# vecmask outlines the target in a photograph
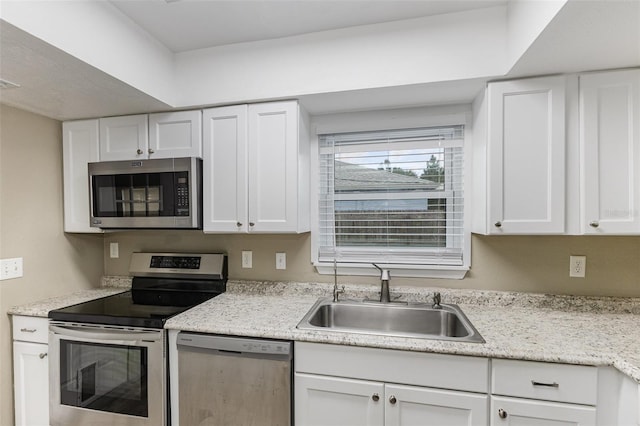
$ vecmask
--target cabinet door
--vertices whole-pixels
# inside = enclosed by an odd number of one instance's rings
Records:
[[[298,104],[294,101],[248,105],[249,124],[248,135],[249,157],[249,232],[295,232],[297,228],[298,186]]]
[[[533,425],[540,426],[587,426],[596,424],[596,407],[524,399],[492,396],[491,409],[491,426],[529,426]]]
[[[547,77],[495,83],[489,84],[488,161],[488,206],[489,214],[488,233],[493,234],[559,234],[565,231],[565,77]]]
[[[385,426],[429,425],[452,426],[463,425],[474,426],[487,425],[488,419],[487,415],[488,399],[487,395],[453,391],[439,390],[427,388],[386,384],[385,389]]]
[[[100,151],[99,155],[100,161],[111,161],[137,159],[144,159],[148,158],[148,131],[147,114],[143,115],[138,115],[103,118],[100,119]]]
[[[49,424],[49,386],[48,363],[48,348],[46,344],[15,341],[13,345],[14,373],[15,413],[15,426],[41,426]]]
[[[354,426],[364,425],[371,426],[382,426],[384,421],[384,387],[382,383],[359,380],[295,373],[295,424],[307,426],[341,426],[345,425]]]
[[[640,234],[640,69],[584,75],[580,77],[580,134],[582,158],[581,178],[583,187],[582,230],[588,234]]]
[[[88,169],[88,163],[98,161],[99,142],[98,137],[99,130],[98,119],[94,120],[87,120],[67,122],[63,122],[63,161],[64,213],[64,232],[95,233],[103,232],[98,228],[91,228],[90,223],[90,211]]]
[[[180,111],[174,112],[154,114],[149,115],[149,158],[168,158],[191,157],[202,157],[202,111]]]
[[[203,132],[204,136],[203,155],[203,232],[222,232],[226,233],[247,232],[248,228],[247,145],[247,105],[208,109],[203,112]]]

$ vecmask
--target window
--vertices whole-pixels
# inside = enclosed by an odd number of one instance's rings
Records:
[[[363,264],[374,262],[389,265],[460,267],[465,265],[464,198],[464,125],[368,132],[325,134],[319,136],[319,170],[317,259],[320,263]]]

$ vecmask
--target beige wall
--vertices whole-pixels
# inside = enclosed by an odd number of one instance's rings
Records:
[[[318,275],[310,263],[310,235],[205,235],[197,231],[134,231],[95,235],[63,234],[62,198],[61,124],[56,121],[6,106],[0,106],[0,258],[24,257],[24,278],[0,282],[0,372],[0,425],[12,425],[12,417],[10,321],[6,313],[8,307],[97,285],[103,270],[106,275],[128,275],[128,261],[132,251],[226,251],[230,257],[230,277],[234,279],[312,281],[331,281],[332,277]],[[588,295],[640,296],[640,237],[493,237],[473,236],[472,243],[473,254],[472,269],[465,280],[416,280],[393,278],[392,284],[415,285]],[[587,254],[587,278],[568,278],[568,259],[571,254]],[[241,250],[253,250],[254,269],[244,269],[240,267]],[[287,252],[287,271],[275,270],[275,252]],[[109,242],[119,242],[120,259],[109,259]],[[376,283],[373,277],[341,278],[341,282]]]
[[[6,312],[9,307],[98,285],[103,271],[103,237],[63,234],[61,122],[2,105],[0,109],[0,258],[22,257],[24,261],[24,277],[0,282],[0,386],[0,425],[13,425],[12,392],[11,332],[10,319]]]
[[[464,280],[402,279],[392,277],[392,284],[482,289],[509,290],[527,292],[584,295],[631,296],[640,297],[640,237],[532,236],[498,236],[490,237],[474,235],[472,239],[472,268]],[[105,235],[105,273],[109,275],[128,275],[128,262],[131,251],[196,251],[211,252],[224,251],[229,254],[229,276],[234,279],[301,281],[332,281],[332,276],[318,276],[310,262],[310,234],[294,235],[205,235],[196,231],[133,231]],[[569,278],[569,256],[573,255],[587,255],[586,278]],[[240,262],[242,250],[253,250],[253,269],[241,269]],[[287,271],[275,270],[275,252],[287,252]],[[340,282],[363,283],[377,283],[376,277],[341,277]],[[108,250],[110,242],[119,242],[120,259],[109,259]]]

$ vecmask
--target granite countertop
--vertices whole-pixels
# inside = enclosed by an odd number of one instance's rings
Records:
[[[583,297],[487,291],[402,287],[391,287],[392,299],[426,302],[434,291],[442,292],[442,303],[458,304],[487,343],[469,343],[324,331],[299,330],[295,327],[317,300],[332,295],[332,285],[324,283],[287,283],[228,281],[227,292],[168,320],[164,328],[177,330],[335,344],[474,356],[614,367],[640,383],[640,298]],[[11,308],[7,314],[46,317],[51,310],[126,291],[131,280],[127,277],[105,277],[101,288],[83,291]],[[346,287],[345,298],[354,299],[375,298],[378,287],[357,285]]]
[[[400,295],[402,300],[427,301],[434,290],[442,292],[442,303],[458,304],[487,343],[466,343],[436,340],[379,336],[338,332],[298,330],[296,326],[320,296],[331,296],[332,286],[327,284],[236,282],[229,281],[227,292],[170,319],[164,327],[177,330],[359,346],[450,354],[602,366],[613,366],[640,383],[640,299],[555,296],[547,295],[465,290],[414,288],[392,288],[392,297]],[[346,298],[361,299],[375,295],[375,287],[347,286]]]
[[[49,311],[62,308],[84,302],[124,292],[128,288],[110,287],[101,287],[103,288],[89,289],[80,291],[70,294],[51,298],[23,305],[11,307],[7,312],[10,315],[19,315],[39,317],[48,317]]]

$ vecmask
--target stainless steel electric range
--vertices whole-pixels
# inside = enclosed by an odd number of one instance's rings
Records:
[[[49,335],[50,359],[50,422],[52,426],[78,424],[121,426],[152,426],[167,425],[169,421],[167,337],[163,326],[167,319],[224,292],[227,279],[227,256],[219,254],[134,253],[131,260],[130,273],[133,277],[130,291],[52,311]]]

